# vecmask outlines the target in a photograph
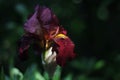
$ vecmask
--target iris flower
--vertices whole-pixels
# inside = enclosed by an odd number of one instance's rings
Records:
[[[64,66],[67,61],[73,59],[75,57],[74,48],[74,44],[71,40],[67,35],[67,31],[60,25],[58,20],[55,14],[49,8],[41,6],[36,6],[35,11],[27,20],[24,25],[24,29],[25,33],[24,34],[21,38],[19,42],[19,52],[20,58],[25,59],[27,58],[28,54],[28,50],[32,45],[34,48],[35,54],[41,55],[42,57],[43,63],[45,64],[53,62],[56,62],[58,65],[63,66]]]

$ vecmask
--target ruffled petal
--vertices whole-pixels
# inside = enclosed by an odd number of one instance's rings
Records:
[[[28,19],[24,25],[24,28],[25,32],[33,34],[40,36],[42,36],[42,32],[41,25],[37,18],[37,15],[38,11],[34,11],[36,12],[29,18],[29,21]]]
[[[42,12],[41,13],[39,19],[40,17],[40,19],[43,23],[44,24],[49,24],[49,22],[50,22],[52,18],[52,14],[50,9],[48,8],[43,8]]]
[[[43,38],[44,36],[45,39],[49,39],[53,38],[57,33],[58,35],[59,27],[59,23],[57,18],[53,12],[51,11],[52,10],[46,7],[42,7],[38,5],[39,6],[36,6],[34,14],[28,19],[24,25],[24,28],[25,32],[35,34],[33,35],[38,35],[38,36]]]
[[[60,66],[64,66],[67,61],[73,59],[75,57],[74,48],[74,43],[70,40],[71,39],[66,36],[60,36],[62,37],[57,37],[54,39],[55,41],[58,45],[57,49],[58,51],[57,58],[56,56],[57,64],[59,64]]]

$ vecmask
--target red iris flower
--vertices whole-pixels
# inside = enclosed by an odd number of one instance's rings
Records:
[[[75,57],[74,48],[74,44],[70,39],[68,36],[66,36],[67,33],[65,29],[61,26],[60,25],[56,16],[51,10],[52,9],[50,9],[46,7],[37,6],[35,9],[35,10],[34,14],[31,15],[25,23],[24,26],[25,33],[21,39],[20,38],[19,47],[19,54],[21,58],[26,58],[27,56],[27,52],[29,48],[31,45],[34,46],[35,50],[36,53],[42,55],[40,54],[47,55],[45,52],[46,51],[50,49],[51,49],[53,55],[53,52],[57,53],[55,57],[56,61],[57,64],[61,66],[65,66],[64,65],[66,62],[67,61],[74,58]]]

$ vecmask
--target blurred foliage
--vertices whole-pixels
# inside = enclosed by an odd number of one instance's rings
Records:
[[[120,36],[119,38],[120,32],[120,1],[118,0],[68,0],[70,1],[64,0],[9,0],[11,1],[4,0],[0,0],[0,33],[0,75],[0,80],[9,80],[14,78],[14,80],[49,80],[48,74],[46,72],[42,72],[42,69],[40,65],[40,57],[33,56],[28,60],[23,62],[18,60],[17,55],[17,42],[24,33],[23,26],[26,20],[28,15],[32,14],[34,12],[34,8],[37,4],[46,6],[52,9],[53,11],[58,17],[61,25],[67,30],[68,34],[75,44],[75,51],[77,54],[77,58],[70,62],[63,68],[61,74],[58,68],[56,75],[53,79],[54,80],[59,80],[59,76],[63,80],[120,80]],[[31,50],[31,54],[33,55]],[[35,65],[32,64],[35,63]]]
[[[46,77],[42,75],[41,74],[37,69],[36,65],[34,64],[32,64],[26,71],[24,75],[23,73],[19,71],[20,70],[14,67],[13,66],[10,70],[10,76],[5,75],[7,76],[4,75],[4,71],[2,70],[1,76],[1,80],[45,80],[49,80],[49,76],[48,79],[45,79],[48,77]],[[61,72],[61,70],[59,66],[58,66],[56,70],[52,80],[60,80],[60,75],[59,75]]]

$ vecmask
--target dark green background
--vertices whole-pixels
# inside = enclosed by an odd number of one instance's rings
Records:
[[[10,64],[11,58],[15,57],[17,53],[17,42],[24,33],[23,28],[24,23],[26,20],[28,15],[34,12],[34,9],[37,4],[51,8],[56,15],[59,19],[61,25],[67,30],[68,34],[68,36],[72,39],[76,46],[75,47],[75,51],[77,55],[76,59],[75,59],[71,62],[68,63],[63,69],[62,73],[62,77],[63,77],[68,74],[72,74],[73,76],[73,80],[120,80],[120,28],[120,1],[118,0],[0,0],[0,67],[4,65],[6,72],[7,70],[7,66]],[[26,63],[22,62],[27,65],[28,65],[27,61]],[[31,59],[31,63],[35,61],[32,61]],[[30,66],[30,62],[29,60],[29,64]]]

